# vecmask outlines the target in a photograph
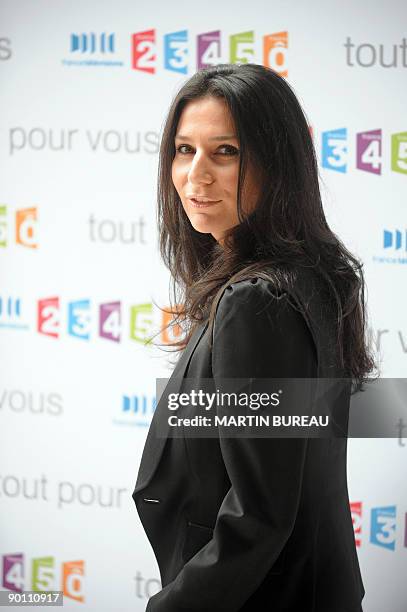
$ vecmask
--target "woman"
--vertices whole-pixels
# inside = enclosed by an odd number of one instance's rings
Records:
[[[218,66],[198,71],[180,90],[171,104],[161,140],[158,191],[161,253],[173,276],[176,302],[184,304],[174,321],[186,326],[186,341],[173,344],[183,350],[165,391],[179,392],[188,377],[196,389],[207,378],[220,385],[224,379],[250,378],[252,384],[267,378],[348,378],[358,390],[375,364],[366,344],[364,286],[361,265],[328,227],[322,208],[314,148],[304,114],[288,82],[268,68],[252,64]],[[157,559],[163,588],[148,601],[147,612],[211,611],[360,612],[364,591],[355,546],[346,479],[346,438],[327,438],[191,437],[184,427],[182,437],[170,436],[167,405],[160,399],[148,434],[133,495],[134,502]],[[351,389],[348,385],[337,406],[346,427]]]

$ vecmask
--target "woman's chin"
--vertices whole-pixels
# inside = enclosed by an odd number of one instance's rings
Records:
[[[202,233],[211,233],[216,232],[216,226],[208,220],[208,221],[203,220],[199,220],[195,218],[190,220],[192,226],[197,232]]]

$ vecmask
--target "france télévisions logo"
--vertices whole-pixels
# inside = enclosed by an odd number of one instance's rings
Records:
[[[98,34],[91,32],[89,33],[70,33],[69,48],[70,57],[62,59],[62,64],[66,66],[94,66],[115,67],[124,65],[123,61],[116,59],[116,34],[103,32]]]
[[[383,255],[373,255],[373,261],[377,263],[398,264],[407,264],[407,229],[402,230],[396,227],[394,230],[383,229],[382,240]]]
[[[115,53],[115,35],[113,34],[108,35],[105,33],[98,35],[92,33],[90,34],[71,34],[71,52],[77,52],[84,53],[88,52],[93,54],[99,51],[101,53]]]
[[[22,301],[21,297],[7,296],[0,295],[0,328],[19,329],[28,329],[28,325],[25,320],[22,310]]]
[[[403,231],[403,232],[397,229],[393,231],[384,230],[383,235],[383,245],[385,249],[389,248],[393,248],[395,250],[403,250],[407,252],[407,229]]]
[[[129,395],[125,394],[122,395],[119,410],[112,420],[115,425],[143,427],[148,427],[156,408],[156,396],[154,395],[143,393]]]

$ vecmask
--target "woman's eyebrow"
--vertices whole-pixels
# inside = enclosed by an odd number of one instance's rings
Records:
[[[208,139],[210,141],[215,141],[228,140],[237,139],[237,136],[233,134],[229,135],[225,135],[215,136]],[[179,134],[175,136],[175,139],[189,140],[191,138],[188,136]]]

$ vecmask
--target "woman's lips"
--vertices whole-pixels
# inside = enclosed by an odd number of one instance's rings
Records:
[[[200,202],[196,201],[192,198],[188,198],[188,200],[191,205],[192,206],[196,208],[207,208],[216,204],[220,202],[222,200],[204,202]]]

